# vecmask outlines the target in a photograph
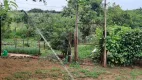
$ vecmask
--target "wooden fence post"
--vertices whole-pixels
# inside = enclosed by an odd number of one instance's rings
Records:
[[[39,50],[39,55],[40,53],[40,39],[38,42]]]
[[[15,38],[15,48],[17,48],[17,38]]]
[[[76,17],[75,26],[74,39],[74,58],[75,62],[78,61],[78,11],[79,7],[78,9],[78,4],[77,2],[76,9]]]
[[[24,38],[23,40],[23,49],[24,47]]]
[[[45,49],[45,40],[44,42],[44,51]]]
[[[107,8],[106,0],[105,0],[104,5],[104,49],[103,62],[103,67],[107,67],[107,57],[106,44],[106,38],[107,34],[106,29],[106,21],[107,23],[106,15],[107,17],[106,12],[106,6]]]

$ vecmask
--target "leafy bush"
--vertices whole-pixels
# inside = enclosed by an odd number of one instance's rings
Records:
[[[106,45],[108,53],[108,63],[110,66],[117,65],[122,65],[124,66],[129,65],[133,65],[134,61],[137,60],[141,59],[142,57],[142,31],[139,30],[141,29],[132,29],[129,27],[118,26],[114,26],[112,27],[108,27],[107,29],[108,33],[107,31],[107,37],[106,41],[107,43]],[[97,31],[96,34],[96,38],[98,38],[96,42],[97,44],[97,49],[98,53],[94,55],[94,57],[93,58],[98,60],[98,61],[100,60],[102,55],[101,54],[103,50],[103,41],[102,37],[103,37],[102,33],[102,29],[98,28],[100,29],[95,30]]]
[[[129,65],[133,65],[133,64],[136,59],[140,59],[140,58],[142,55],[140,55],[142,51],[141,48],[142,50],[142,32],[139,30],[133,30],[129,28],[125,27],[116,27],[113,31],[110,31],[108,36],[107,39],[107,50],[109,51],[108,56],[108,63],[111,65],[125,65],[123,66]],[[112,35],[111,33],[112,32]]]
[[[39,49],[37,48],[33,48],[27,47],[23,48],[17,47],[19,48],[11,47],[4,47],[3,50],[6,50],[10,53],[15,53],[24,54],[35,55],[39,55],[40,53],[39,54]]]

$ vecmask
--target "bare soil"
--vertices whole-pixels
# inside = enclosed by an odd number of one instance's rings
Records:
[[[65,71],[61,65],[57,62],[50,61],[45,59],[38,59],[24,58],[20,59],[16,58],[17,59],[11,58],[0,58],[0,80],[69,80],[67,73]],[[96,64],[96,65],[89,61],[84,61],[84,63],[80,65],[80,68],[76,68],[72,67],[72,69],[68,64],[67,67],[72,73],[75,79],[76,80],[142,80],[142,68],[138,67],[132,68],[122,67],[108,68],[104,68]],[[100,72],[100,76],[99,74],[98,77],[94,78],[93,77],[85,76],[83,77],[81,72],[78,71],[82,69],[91,71],[95,70],[94,71]],[[80,76],[77,75],[81,74],[80,75]]]

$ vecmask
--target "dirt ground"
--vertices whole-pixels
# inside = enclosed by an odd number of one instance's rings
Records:
[[[71,79],[69,77],[62,66],[57,62],[55,61],[50,61],[46,59],[37,59],[25,58],[21,59],[15,58],[0,58],[0,80],[67,80]],[[75,79],[76,80],[142,80],[142,68],[138,67],[132,68],[121,67],[109,68],[104,68],[100,66],[96,65],[98,64],[94,64],[91,62],[85,62],[84,64],[80,65],[66,65],[69,70],[70,70],[72,74]],[[90,64],[87,64],[88,63]],[[95,72],[92,72],[93,71]]]

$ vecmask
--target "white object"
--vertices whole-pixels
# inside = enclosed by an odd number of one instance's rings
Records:
[[[92,52],[93,53],[95,53],[97,51],[96,47]]]

